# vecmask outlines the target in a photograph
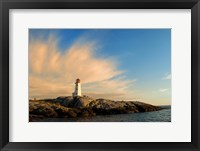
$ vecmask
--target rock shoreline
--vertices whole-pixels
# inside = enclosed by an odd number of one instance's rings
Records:
[[[39,120],[37,119],[52,118],[69,118],[86,117],[98,115],[103,115],[120,114],[135,113],[144,112],[157,111],[162,109],[160,107],[136,101],[116,101],[105,99],[99,98],[101,99],[94,99],[87,96],[73,98],[69,96],[67,97],[59,97],[55,99],[32,100],[29,100],[29,121],[32,122]]]

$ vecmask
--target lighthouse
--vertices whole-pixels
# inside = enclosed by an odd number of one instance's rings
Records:
[[[75,89],[73,93],[72,94],[73,97],[80,96],[81,96],[81,85],[79,77],[78,79],[76,79],[75,85]]]

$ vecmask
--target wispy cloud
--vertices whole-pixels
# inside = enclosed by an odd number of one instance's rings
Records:
[[[100,97],[102,98],[104,97],[110,99],[115,99],[119,100],[122,99],[126,99],[131,96],[130,95],[130,93],[132,97],[137,94],[134,94],[134,90],[129,91],[129,86],[135,82],[137,81],[135,80],[129,80],[122,78],[113,78],[115,79],[110,79],[97,82],[85,84],[83,87],[83,92],[88,95],[96,98]]]
[[[73,92],[74,86],[74,82],[76,78],[80,78],[83,85],[83,92],[90,94],[94,94],[95,97],[102,96],[106,96],[104,94],[112,95],[115,94],[117,96],[121,95],[122,96],[127,92],[126,89],[130,83],[134,82],[134,80],[128,80],[124,78],[115,78],[120,76],[124,72],[117,69],[117,62],[115,59],[107,58],[98,58],[95,54],[96,43],[88,41],[83,43],[79,40],[72,45],[69,49],[64,52],[60,51],[57,42],[56,38],[54,36],[50,36],[47,40],[35,39],[31,39],[29,43],[29,97],[45,98],[49,98],[56,97],[62,95],[69,95]]]
[[[160,92],[165,92],[169,90],[166,88],[164,89],[159,89]]]
[[[164,80],[170,80],[171,78],[171,74],[167,74],[161,79]]]

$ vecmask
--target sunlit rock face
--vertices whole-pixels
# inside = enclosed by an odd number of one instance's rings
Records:
[[[71,103],[71,107],[77,107],[75,108],[79,107],[77,108],[82,107],[89,107],[89,103],[93,101],[94,101],[94,99],[87,96],[84,96],[80,97],[82,96],[78,96],[73,98],[73,102]]]

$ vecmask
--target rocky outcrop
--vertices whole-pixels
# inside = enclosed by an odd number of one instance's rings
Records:
[[[84,97],[77,96],[79,97],[75,97],[70,105],[70,107],[74,107],[79,108],[84,107],[88,107],[89,103],[93,101],[94,101],[94,99],[87,96],[82,96]]]
[[[162,109],[159,107],[155,106],[141,102],[135,101],[115,101],[101,98],[96,100],[87,96],[79,97],[72,98],[71,96],[67,97],[58,97],[55,99],[33,100],[29,100],[29,117],[30,121],[34,121],[34,119],[39,118],[53,118],[62,117],[69,118],[84,117],[98,115],[120,114],[130,113],[147,112],[152,111],[156,111]]]

